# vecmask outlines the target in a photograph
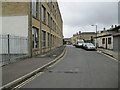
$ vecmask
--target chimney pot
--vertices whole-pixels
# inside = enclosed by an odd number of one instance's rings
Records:
[[[102,29],[105,31],[106,29],[107,28]]]
[[[111,28],[115,27],[113,26],[112,24]]]
[[[115,29],[117,26],[118,25],[115,25]]]

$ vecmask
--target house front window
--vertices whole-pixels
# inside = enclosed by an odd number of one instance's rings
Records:
[[[42,36],[42,48],[45,48],[46,46],[46,32],[42,30],[42,34],[41,32]]]
[[[111,38],[108,38],[108,44],[111,44]]]
[[[102,39],[102,44],[105,44],[105,38]]]
[[[32,0],[32,15],[35,17],[37,17],[37,0]]]
[[[38,29],[34,27],[32,29],[32,40],[33,44],[32,45],[33,49],[38,48]]]

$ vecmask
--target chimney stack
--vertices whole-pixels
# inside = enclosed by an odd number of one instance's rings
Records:
[[[79,31],[79,34],[81,34],[81,31]]]
[[[117,26],[118,25],[115,25],[115,29]]]
[[[113,24],[111,27],[112,28],[114,28]]]
[[[103,28],[104,32],[106,29],[107,28]]]

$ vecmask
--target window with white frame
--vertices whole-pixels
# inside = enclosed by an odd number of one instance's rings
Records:
[[[42,30],[42,34],[41,32],[42,36],[42,48],[45,48],[46,46],[46,32]]]
[[[46,18],[46,9],[42,4],[42,8],[41,12],[42,16],[41,14],[42,18],[42,22],[44,22],[45,24]]]
[[[34,27],[32,29],[32,38],[33,46],[32,44],[33,48],[33,49],[38,48],[38,29]]]
[[[32,0],[32,15],[35,17],[37,17],[37,0]]]

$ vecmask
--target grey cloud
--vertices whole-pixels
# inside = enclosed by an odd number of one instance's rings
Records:
[[[84,29],[81,30],[83,31],[87,31],[88,30],[90,25],[93,24],[98,24],[98,29],[100,30],[105,27],[107,27],[107,28],[113,24],[117,24],[118,22],[118,3],[116,2],[60,2],[59,5],[60,5],[60,9],[61,11],[64,24],[64,33],[65,37],[69,37],[74,33],[76,32],[75,27],[76,27],[76,29],[80,30],[79,28],[86,26],[88,26]],[[92,30],[94,29],[89,29]],[[68,32],[69,29],[69,34]],[[72,28],[73,26],[74,28]],[[71,28],[71,32],[70,30]],[[68,27],[65,27],[66,26]]]
[[[112,23],[116,23],[117,21],[118,9],[117,11],[118,7],[116,2],[87,2],[89,3],[83,2],[85,3],[79,2],[72,2],[74,3],[69,2],[65,3],[63,1],[63,6],[61,7],[61,11],[63,16],[64,22],[67,25],[77,25],[75,26],[82,24],[100,23],[110,24]]]

